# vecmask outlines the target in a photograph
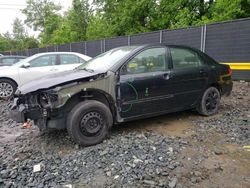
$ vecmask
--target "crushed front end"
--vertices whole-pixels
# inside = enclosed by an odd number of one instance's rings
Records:
[[[56,107],[58,100],[58,96],[55,90],[48,90],[46,91],[42,91],[33,93],[29,93],[25,95],[20,94],[16,93],[13,103],[11,107],[10,114],[11,118],[17,122],[22,123],[26,122],[29,119],[34,120],[35,125],[37,125],[41,131],[42,130],[49,128],[63,129],[65,128],[65,124],[63,115],[60,115],[60,111]]]

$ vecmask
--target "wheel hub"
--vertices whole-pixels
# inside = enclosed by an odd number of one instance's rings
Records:
[[[95,135],[99,133],[103,126],[103,119],[101,114],[97,112],[90,112],[86,114],[85,114],[82,119],[80,123],[80,129],[83,134],[87,136],[91,136]]]
[[[0,85],[0,97],[10,97],[11,96],[13,92],[13,88],[10,84],[5,82],[1,82]]]
[[[218,94],[216,92],[212,91],[213,92],[208,93],[206,100],[206,109],[209,111],[213,111],[217,106],[219,98]]]

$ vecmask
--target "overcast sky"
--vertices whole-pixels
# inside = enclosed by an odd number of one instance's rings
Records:
[[[17,17],[22,20],[25,20],[25,15],[22,14],[20,10],[26,7],[26,0],[7,0],[9,1],[4,0],[0,0],[0,33],[6,33],[7,31],[11,32],[12,30],[12,24],[15,18]],[[63,6],[63,11],[66,11],[71,5],[72,0],[54,0],[55,3],[61,4],[62,8]],[[28,29],[29,34],[33,35],[35,34],[33,31],[29,30]]]

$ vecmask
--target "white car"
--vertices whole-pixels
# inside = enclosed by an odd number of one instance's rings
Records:
[[[4,99],[8,99],[9,97],[13,95],[17,88],[18,87],[32,80],[37,79],[46,75],[52,74],[69,70],[72,70],[77,67],[81,64],[86,62],[92,58],[90,57],[79,53],[69,52],[51,52],[47,53],[42,53],[36,54],[21,61],[9,67],[0,67],[0,98]]]

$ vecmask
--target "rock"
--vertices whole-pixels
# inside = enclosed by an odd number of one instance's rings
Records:
[[[177,179],[175,176],[174,178],[172,178],[168,185],[170,188],[175,188],[176,185],[178,180]]]
[[[9,170],[3,170],[0,172],[1,178],[5,179],[9,177]]]
[[[112,174],[111,171],[107,171],[109,172],[106,172],[106,174],[109,178]]]
[[[169,147],[169,151],[172,156],[173,153],[173,148],[171,147]]]
[[[113,179],[117,179],[121,176],[117,175],[113,177],[115,178]]]
[[[40,163],[38,164],[33,166],[33,171],[34,173],[42,171],[44,168],[45,167],[44,164]]]
[[[62,188],[73,188],[73,185],[69,184],[65,184],[67,185],[63,185]]]
[[[106,155],[109,151],[109,149],[107,147],[104,151],[100,152],[100,154],[101,156]]]
[[[214,147],[214,153],[217,155],[222,155],[223,153],[222,149],[216,147],[215,149]]]
[[[197,171],[195,171],[194,174],[196,176],[201,176],[203,174],[201,172]]]
[[[143,161],[137,158],[132,161],[136,164],[139,163],[143,163]]]
[[[152,185],[156,185],[156,182],[151,180],[143,180],[144,185],[145,184]]]

